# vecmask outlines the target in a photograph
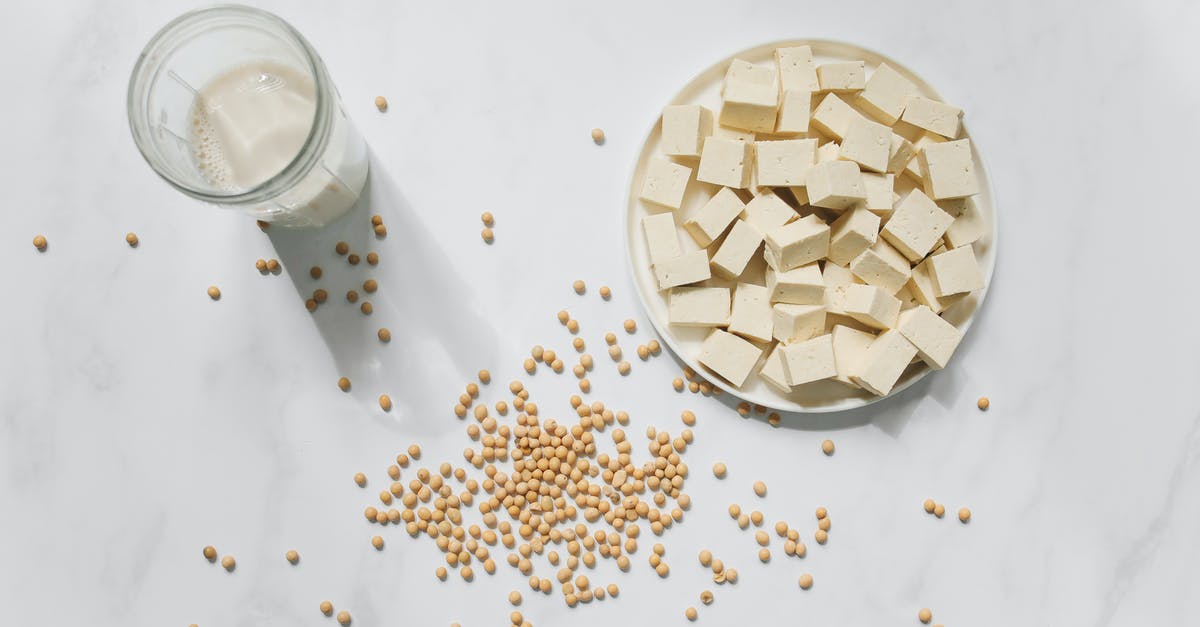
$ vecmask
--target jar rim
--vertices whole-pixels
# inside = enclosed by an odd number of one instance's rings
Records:
[[[320,57],[304,37],[286,21],[273,13],[245,5],[223,4],[190,11],[173,19],[155,33],[140,53],[131,73],[127,93],[127,112],[131,132],[137,148],[152,170],[173,187],[184,194],[209,203],[232,205],[262,202],[278,196],[302,180],[314,167],[328,140],[332,111],[331,98],[328,92],[328,76]],[[158,164],[156,142],[151,136],[153,124],[146,109],[146,95],[163,69],[158,63],[177,45],[177,38],[200,26],[230,17],[261,20],[280,28],[283,34],[294,42],[302,54],[313,79],[315,91],[315,107],[308,135],[293,159],[277,173],[249,189],[228,193],[198,188],[178,178]]]

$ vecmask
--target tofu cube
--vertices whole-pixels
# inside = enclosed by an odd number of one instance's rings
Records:
[[[930,257],[930,273],[934,282],[936,293],[940,297],[969,292],[980,289],[984,286],[984,279],[973,251],[973,247],[968,245],[959,247]]]
[[[645,216],[642,223],[651,263],[655,264],[670,258],[678,257],[681,253],[679,242],[672,212],[667,212]]]
[[[748,263],[762,244],[763,238],[762,232],[749,223],[743,220],[737,220],[711,260],[711,266],[717,275],[729,279],[735,279],[743,273]]]
[[[784,366],[781,345],[776,344],[766,358],[758,375],[769,384],[785,394],[792,391],[791,387],[787,380],[787,374]]]
[[[788,383],[794,386],[837,376],[837,373],[832,338],[828,333],[802,342],[781,345],[785,372],[788,377]]]
[[[764,233],[789,222],[799,217],[794,209],[772,192],[766,192],[755,197],[747,204],[741,216],[745,221]]]
[[[913,144],[915,155],[905,167],[904,173],[919,183],[923,184],[926,179],[926,172],[919,158],[920,155],[924,148],[930,145],[947,142],[945,139],[935,134],[927,133],[923,133]]]
[[[761,356],[762,350],[746,340],[717,328],[702,342],[698,361],[736,387],[741,387]]]
[[[920,301],[917,300],[911,289],[911,277],[910,282],[905,284],[894,296],[900,301],[900,309],[901,313],[913,308],[921,305]]]
[[[838,381],[856,387],[851,377],[861,375],[863,358],[867,349],[875,339],[875,335],[870,333],[842,325],[835,325],[832,329],[830,334],[832,339],[837,374],[834,378]]]
[[[736,189],[744,189],[749,186],[753,165],[753,144],[739,139],[728,139],[711,136],[704,143],[697,173],[697,180]]]
[[[694,217],[684,223],[685,228],[700,247],[707,247],[722,233],[745,208],[745,204],[732,190],[723,187],[701,207]]]
[[[735,59],[731,64],[725,76],[721,92],[722,98],[722,106],[719,118],[720,125],[756,132],[772,132],[775,128],[780,90],[778,72],[776,68],[757,66],[743,60]]]
[[[865,86],[865,63],[861,61],[828,63],[818,66],[817,73],[820,91],[825,92],[835,92],[842,93],[863,90]]]
[[[669,105],[663,110],[661,132],[662,152],[667,155],[682,157],[699,158],[705,139],[713,133],[713,116],[711,110],[699,105]]]
[[[894,125],[901,116],[908,98],[919,93],[917,85],[889,66],[881,63],[866,81],[863,90],[856,100],[856,104],[868,114],[880,122],[889,126]]]
[[[974,169],[974,165],[969,138],[953,141],[927,145],[918,155],[919,162],[925,173],[924,184],[926,195],[935,200],[958,198],[973,195],[979,192],[979,186]]]
[[[911,267],[906,257],[889,244],[882,238],[878,238],[874,244],[849,263],[851,272],[865,283],[882,288],[889,294],[894,294],[902,288],[911,275]]]
[[[765,233],[766,254],[769,265],[776,270],[785,272],[823,259],[828,255],[830,244],[830,228],[814,214],[785,225],[777,227]]]
[[[738,283],[734,290],[732,308],[728,331],[748,339],[767,343],[772,339],[773,329],[773,310],[769,298],[770,294],[766,287],[748,283]]]
[[[785,90],[780,95],[780,105],[776,123],[775,133],[779,135],[786,135],[807,133],[809,129],[811,110],[812,92],[804,90]]]
[[[768,266],[766,270],[766,286],[770,293],[770,301],[774,303],[809,304],[822,304],[824,300],[824,292],[825,286],[818,264],[814,263],[791,270],[782,272]]]
[[[931,260],[927,258],[912,268],[910,280],[906,286],[917,302],[930,308],[934,313],[939,314],[964,298],[967,294],[958,294],[945,297],[939,296],[930,270]]]
[[[863,172],[862,177],[863,183],[866,194],[866,199],[863,206],[880,217],[887,217],[891,215],[893,208],[894,186],[894,174],[883,174],[868,172]]]
[[[790,342],[806,340],[824,333],[825,326],[826,312],[822,305],[805,305],[782,303],[777,303],[772,306],[772,336],[782,342]]]
[[[890,329],[896,327],[901,304],[896,297],[875,286],[869,285],[851,285],[844,288],[845,299],[843,305],[845,314],[871,328],[878,329]]]
[[[913,190],[901,200],[889,220],[883,227],[881,235],[910,261],[915,262],[924,258],[940,241],[946,230],[955,219],[941,209],[920,190]]]
[[[881,218],[863,207],[846,211],[831,224],[828,257],[833,264],[844,266],[849,264],[857,257],[874,244],[878,236]]]
[[[856,163],[845,161],[829,161],[816,163],[806,174],[806,185],[810,205],[840,210],[849,208],[866,201],[866,194],[860,170]]]
[[[819,131],[840,141],[844,136],[852,121],[863,118],[863,116],[835,94],[829,92],[812,111],[810,121]]]
[[[692,173],[692,169],[660,157],[653,157],[647,163],[645,177],[640,195],[643,200],[675,210],[681,206],[688,181]]]
[[[654,270],[660,290],[710,279],[711,274],[707,252],[701,248],[654,264]]]
[[[894,174],[898,174],[902,173],[907,165],[912,161],[916,154],[916,148],[909,140],[897,134],[892,133],[890,139],[887,172]]]
[[[862,357],[859,374],[851,376],[852,381],[867,390],[880,396],[890,393],[895,384],[908,366],[918,351],[898,330],[892,329],[880,334],[865,351]]]
[[[820,90],[819,82],[811,48],[809,45],[780,48],[775,51],[775,57],[779,68],[781,91],[802,91],[815,92]]]
[[[888,127],[859,116],[850,122],[842,139],[839,154],[840,159],[858,163],[864,169],[876,172],[886,172],[893,134]]]
[[[839,157],[841,145],[836,142],[827,142],[827,143],[819,147],[817,153],[817,163],[823,162],[837,161]]]
[[[680,326],[696,327],[717,326],[725,326],[730,323],[731,303],[730,290],[726,288],[710,287],[676,287],[670,289],[668,311],[670,324]]]
[[[816,163],[817,139],[793,139],[791,140],[763,141],[755,142],[756,153],[755,164],[757,175],[757,184],[763,186],[803,186],[805,182],[805,174]]]
[[[959,208],[954,220],[944,233],[944,239],[950,247],[955,248],[971,244],[980,239],[986,231],[986,220],[975,203],[968,198]],[[939,203],[945,211],[945,206]],[[946,213],[952,213],[948,209]]]
[[[828,314],[844,315],[845,287],[859,283],[847,268],[832,262],[826,262],[822,271],[822,277],[824,286],[823,304]]]
[[[900,314],[897,328],[916,349],[921,359],[932,368],[941,369],[945,367],[964,335],[957,328],[939,316],[926,306],[918,306]]]
[[[918,95],[913,95],[906,100],[905,107],[900,119],[904,122],[950,139],[956,138],[960,134],[963,111],[957,107]]]

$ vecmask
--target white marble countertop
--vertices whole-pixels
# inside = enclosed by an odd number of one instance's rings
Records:
[[[365,213],[332,232],[264,235],[245,217],[200,206],[172,191],[145,166],[129,138],[124,108],[127,74],[144,41],[188,2],[40,3],[23,0],[7,5],[0,25],[6,130],[0,170],[9,199],[0,213],[0,267],[5,268],[0,363],[0,623],[16,625],[331,625],[316,609],[325,597],[354,614],[354,625],[502,624],[509,589],[524,591],[523,613],[535,625],[679,624],[705,587],[717,596],[700,614],[705,624],[912,624],[926,605],[944,625],[1179,625],[1200,623],[1200,419],[1195,237],[1200,221],[1190,190],[1200,96],[1195,67],[1200,10],[1194,3],[965,2],[851,3],[532,3],[264,2],[304,32],[324,57],[353,117],[373,148],[372,208],[386,217],[392,234],[380,244],[366,238]],[[782,429],[739,417],[723,400],[670,391],[679,367],[665,355],[620,378],[603,355],[601,333],[639,314],[620,244],[622,198],[636,149],[663,101],[713,60],[758,43],[797,37],[845,39],[886,53],[917,70],[966,111],[998,196],[1003,245],[989,300],[951,366],[894,399],[846,415],[785,416]],[[664,538],[671,575],[662,581],[645,565],[653,535],[646,534],[629,575],[603,560],[591,579],[621,585],[621,598],[568,609],[558,594],[543,597],[501,559],[497,575],[441,582],[432,575],[442,556],[430,541],[366,524],[361,516],[393,456],[413,441],[423,444],[423,462],[459,461],[469,441],[449,408],[481,366],[506,383],[535,342],[569,353],[568,337],[553,316],[565,306],[579,319],[598,362],[593,397],[630,411],[637,441],[649,423],[675,431],[685,407],[700,416],[688,460],[693,508]],[[811,536],[814,507],[827,506],[835,523],[827,546],[809,541],[808,558],[757,563],[754,541],[724,514],[731,501],[790,521]],[[545,415],[570,416],[571,377],[542,373],[526,378]],[[369,274],[382,284],[370,319],[340,300],[340,290]],[[349,268],[329,252],[341,237],[380,251],[381,266]],[[714,586],[695,560],[708,547],[742,573],[737,586]],[[306,271],[318,259],[334,301],[311,316],[298,296],[316,287]],[[923,514],[925,497],[975,513],[969,526]],[[231,575],[201,558],[206,543],[240,560]],[[287,271],[263,278],[252,267],[258,257],[279,257]],[[481,210],[497,215],[495,245],[479,241]],[[596,148],[587,135],[593,125],[607,130],[608,144]],[[719,459],[732,469],[723,483],[707,471]],[[361,469],[374,487],[364,494],[350,480]],[[397,335],[388,347],[373,339],[382,324]],[[770,485],[763,503],[749,492],[757,478]],[[397,402],[388,415],[374,401],[384,391]],[[801,571],[817,579],[807,593],[795,585]],[[37,232],[50,238],[45,254],[29,245]],[[569,287],[577,277],[592,287],[581,299]],[[355,381],[350,395],[333,384],[343,373]],[[838,443],[833,458],[818,452],[825,437]],[[391,101],[387,115],[373,110],[377,93]],[[389,543],[380,553],[367,542],[377,532]],[[607,304],[594,294],[602,283],[615,291]],[[302,553],[298,567],[282,559],[289,547]],[[222,287],[220,303],[204,295],[210,283]],[[128,230],[142,238],[135,251],[122,240]],[[992,398],[990,412],[974,409],[981,394]]]

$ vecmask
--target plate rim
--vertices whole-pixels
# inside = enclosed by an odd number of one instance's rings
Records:
[[[679,360],[728,393],[742,401],[789,413],[824,414],[859,409],[899,395],[927,377],[934,369],[925,364],[909,379],[898,384],[885,396],[849,397],[833,403],[808,407],[789,400],[785,405],[746,398],[736,386],[730,385],[719,377],[714,377],[699,365],[697,360],[686,357],[677,344],[673,334],[664,329],[652,312],[634,266],[631,219],[634,213],[634,185],[643,155],[661,120],[661,106],[658,114],[650,124],[637,148],[623,191],[622,239],[625,250],[626,269],[633,283],[643,312],[663,342]],[[676,103],[681,94],[712,69],[760,49],[804,45],[849,47],[878,58],[901,71],[918,78],[940,100],[944,100],[936,88],[919,74],[891,57],[864,46],[843,40],[820,38],[799,38],[778,40],[745,48],[705,66],[675,91],[665,106]],[[999,241],[999,214],[996,193],[977,142],[970,134],[964,121],[962,134],[971,140],[973,155],[980,167],[991,202],[991,253],[983,273],[985,281],[984,287],[978,291],[978,302],[974,310],[961,324],[960,329],[965,337],[984,305],[993,280]]]

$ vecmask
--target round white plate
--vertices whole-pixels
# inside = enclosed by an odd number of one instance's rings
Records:
[[[734,387],[700,364],[698,358],[701,344],[710,329],[673,327],[669,324],[667,294],[658,290],[641,225],[642,217],[666,210],[638,199],[648,159],[660,154],[660,123],[656,120],[639,155],[630,181],[625,233],[627,253],[632,274],[648,317],[670,349],[691,367],[733,395],[746,401],[782,411],[799,412],[829,412],[858,408],[883,398],[832,380],[820,381],[798,386],[785,395],[762,380],[756,367],[741,388]],[[775,48],[787,46],[810,45],[817,64],[840,61],[863,60],[871,72],[881,63],[886,63],[917,84],[924,95],[941,100],[936,90],[915,73],[888,57],[847,43],[823,40],[795,40],[764,45],[737,53],[709,67],[688,83],[668,104],[701,104],[717,114],[720,108],[720,88],[727,66],[736,58],[759,64],[773,63]],[[985,287],[943,312],[943,317],[965,333],[984,299],[994,270],[996,243],[996,218],[991,188],[976,142],[972,140],[972,150],[981,191],[973,200],[987,223],[986,233],[973,246],[985,279]],[[678,236],[684,252],[699,248],[681,226],[719,188],[696,181],[689,182],[683,205],[675,215]],[[897,394],[929,373],[931,369],[919,360],[907,369],[888,396]],[[731,286],[735,283],[714,277],[701,285]],[[962,137],[971,137],[964,123]],[[695,162],[679,161],[695,168]]]

